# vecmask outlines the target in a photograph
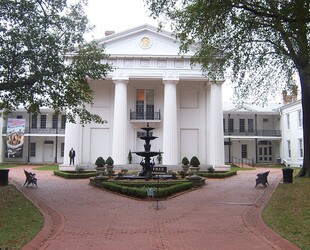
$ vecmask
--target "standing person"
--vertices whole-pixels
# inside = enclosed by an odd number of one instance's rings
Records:
[[[70,164],[74,165],[75,151],[72,147],[70,151],[69,151],[70,165],[72,165]]]

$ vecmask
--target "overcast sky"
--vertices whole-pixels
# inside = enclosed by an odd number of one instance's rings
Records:
[[[96,39],[104,37],[105,31],[111,30],[117,32],[123,31],[132,28],[145,24],[149,24],[157,27],[157,21],[149,17],[149,13],[147,7],[144,6],[144,0],[89,0],[88,6],[85,10],[92,25],[96,26],[95,30],[87,36],[87,41],[92,37]]]

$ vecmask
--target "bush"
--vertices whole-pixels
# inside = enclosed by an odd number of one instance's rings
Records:
[[[181,181],[166,183],[160,183],[158,191],[157,193],[157,182],[153,182],[151,181],[146,183],[144,182],[135,182],[137,183],[129,182],[122,182],[106,181],[102,181],[100,187],[111,191],[138,198],[142,199],[147,198],[147,188],[154,188],[154,197],[161,198],[165,198],[178,192],[184,191],[192,188],[192,183],[188,181]]]
[[[201,164],[200,163],[199,159],[195,156],[193,156],[190,161],[190,165],[196,167],[197,167]]]
[[[222,172],[216,172],[212,173],[204,172],[198,172],[198,175],[203,177],[212,178],[226,178],[237,174],[237,171],[232,170],[234,171]]]
[[[183,157],[182,162],[183,165],[188,165],[189,163],[189,161],[187,157]]]
[[[113,165],[114,164],[114,160],[109,156],[106,160],[105,164],[106,163],[108,165]]]
[[[62,171],[57,170],[53,171],[54,175],[69,179],[84,179],[96,176],[97,174],[97,172],[95,171],[85,171],[82,173],[80,173],[76,171]]]
[[[105,159],[104,161],[103,157],[98,157],[96,160],[95,165],[98,167],[103,167],[105,164]]]

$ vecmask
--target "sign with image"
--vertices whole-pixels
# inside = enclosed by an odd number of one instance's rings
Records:
[[[9,158],[21,158],[23,154],[24,135],[25,131],[25,119],[15,119],[9,118],[7,124],[6,148],[6,157]]]

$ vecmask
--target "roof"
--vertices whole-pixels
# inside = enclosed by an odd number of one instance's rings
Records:
[[[279,113],[279,109],[282,105],[283,104],[275,103],[267,103],[267,104],[263,106],[252,104],[244,104],[240,106],[235,105],[237,104],[225,102],[223,104],[223,112],[228,113]]]

